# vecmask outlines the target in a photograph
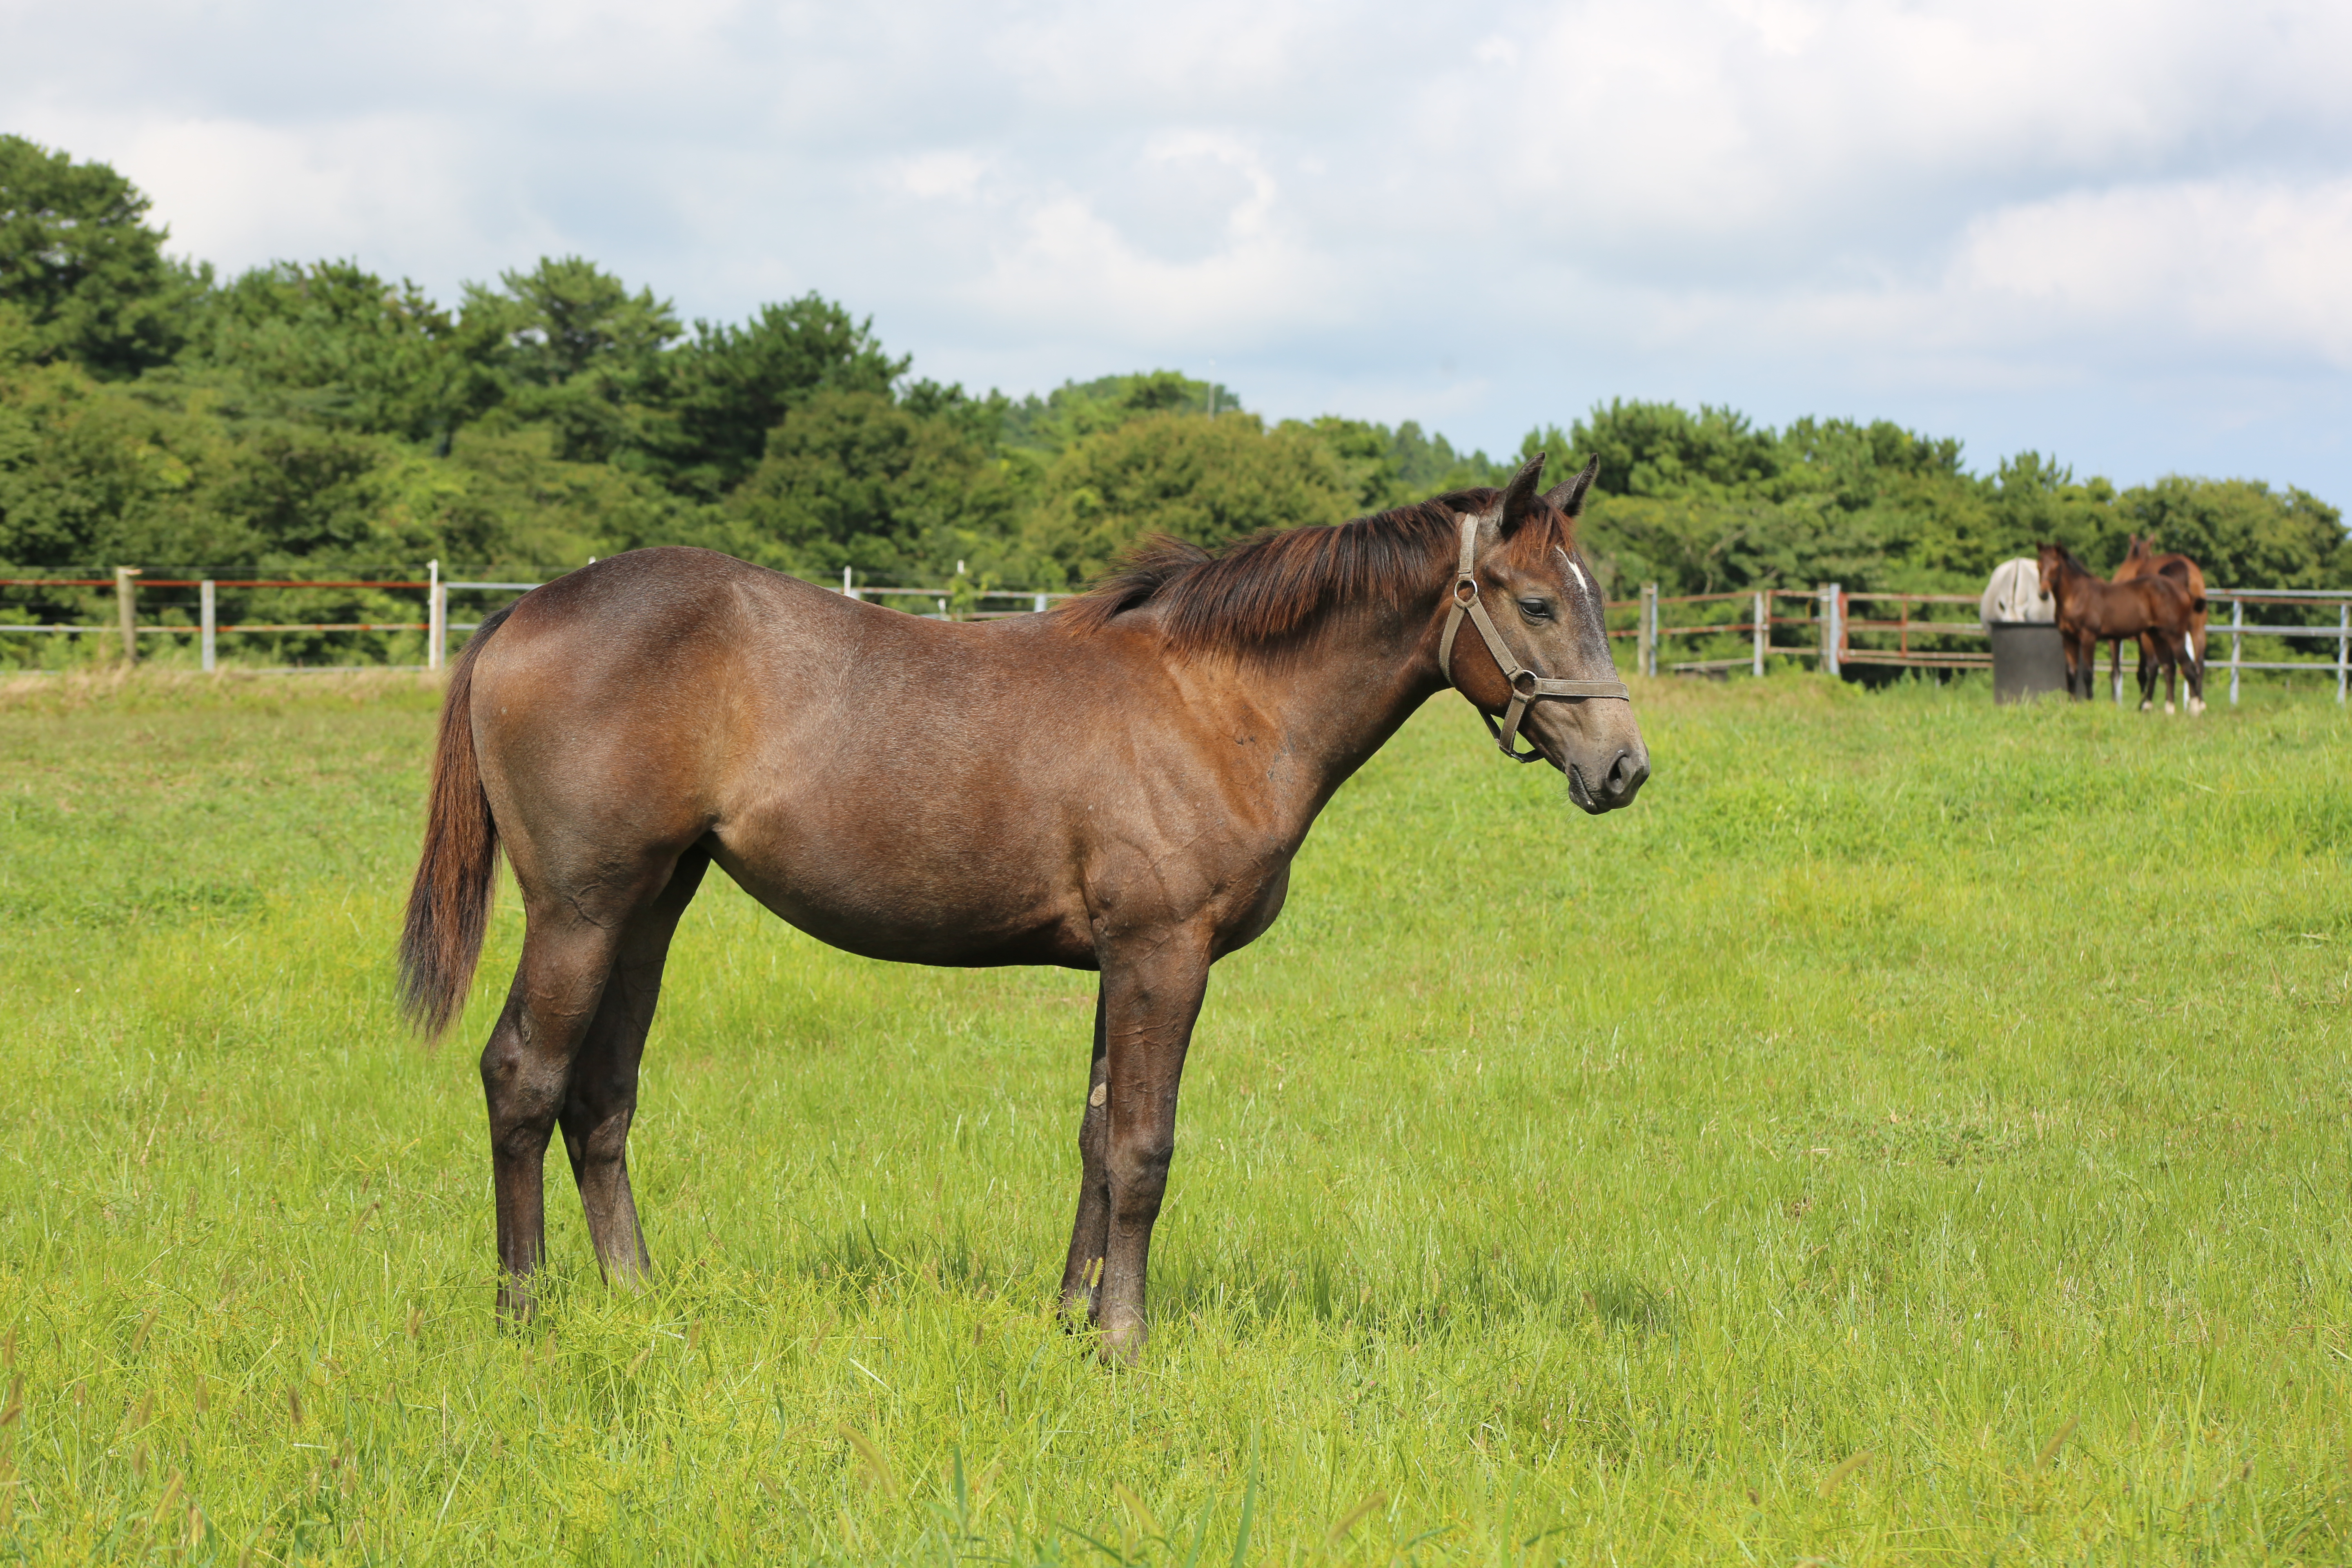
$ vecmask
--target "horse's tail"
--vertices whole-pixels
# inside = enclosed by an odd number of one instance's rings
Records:
[[[488,639],[511,611],[511,605],[485,619],[455,662],[442,710],[430,784],[427,826],[400,943],[398,993],[403,1013],[427,1039],[440,1037],[461,1010],[486,935],[499,848],[498,829],[481,781],[469,710],[472,666]]]

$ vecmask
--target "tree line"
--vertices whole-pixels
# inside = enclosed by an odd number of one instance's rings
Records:
[[[1601,460],[1584,538],[1612,595],[1653,580],[1673,594],[1840,581],[1854,588],[1974,591],[1993,563],[2053,537],[2106,570],[2135,531],[2199,557],[2215,584],[2296,587],[2352,584],[2340,510],[2305,492],[2253,480],[2170,477],[2124,489],[2029,450],[1973,474],[1958,444],[1881,422],[1807,418],[1773,430],[1725,408],[1618,399],[1528,432],[1518,451],[1493,459],[1421,428],[1338,417],[1268,422],[1221,387],[1171,370],[1108,375],[1019,399],[922,378],[846,306],[814,293],[763,307],[742,322],[684,321],[670,302],[579,257],[547,258],[443,301],[349,260],[277,263],[229,278],[169,253],[142,194],[110,166],[0,135],[0,565],[17,576],[139,563],[151,570],[359,574],[438,560],[501,574],[543,574],[644,544],[701,544],[824,582],[936,585],[960,572],[973,584],[1035,591],[1081,586],[1148,531],[1215,546],[1265,529],[1335,521],[1506,476],[1526,452]],[[17,613],[68,612],[69,597],[16,592]]]

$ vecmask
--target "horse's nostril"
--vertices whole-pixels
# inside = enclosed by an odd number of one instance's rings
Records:
[[[1604,779],[1604,789],[1612,797],[1623,797],[1631,795],[1646,779],[1647,768],[1636,761],[1630,750],[1621,750],[1612,760]]]

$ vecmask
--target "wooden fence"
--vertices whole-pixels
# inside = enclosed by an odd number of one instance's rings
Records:
[[[117,567],[110,577],[0,577],[0,588],[111,589],[117,611],[114,624],[0,624],[0,635],[120,636],[124,660],[138,660],[140,637],[194,637],[202,671],[218,670],[218,640],[223,637],[277,634],[416,632],[425,634],[425,664],[379,668],[438,670],[446,661],[450,634],[474,630],[480,622],[449,620],[450,594],[521,594],[542,584],[533,582],[445,579],[436,560],[421,579],[373,579],[150,578],[138,567]],[[218,618],[218,595],[222,589],[418,593],[423,621],[263,622],[222,623]],[[887,603],[912,613],[947,617],[959,592],[950,589],[854,586],[845,569],[841,591],[852,599]],[[992,618],[1042,611],[1068,594],[989,591],[965,595],[971,607],[960,613],[966,618]],[[139,595],[142,590],[196,589],[195,618],[184,624],[140,624]]]
[[[1772,657],[1802,658],[1831,674],[1866,665],[1929,669],[1990,668],[1989,635],[1976,617],[1979,596],[1958,594],[1851,593],[1832,583],[1811,590],[1769,589],[1664,597],[1651,583],[1637,599],[1608,602],[1613,617],[1632,614],[1633,626],[1611,627],[1610,637],[1634,640],[1636,668],[1643,673],[1719,674],[1743,669],[1760,677]],[[2339,703],[2352,688],[2352,590],[2208,589],[2209,626],[2203,654],[2209,677],[2227,670],[2230,702],[2239,701],[2242,671],[2297,671],[2334,676]],[[2335,641],[2334,660],[2248,658],[2246,643],[2260,638]],[[1662,652],[1671,638],[1716,643],[1733,637],[1748,645],[1739,656],[1675,659]],[[2246,618],[2250,605],[2258,615],[2335,613],[2336,626]],[[1679,609],[1687,624],[1665,625],[1667,608]],[[2214,658],[2213,643],[2228,638],[2227,659]],[[1967,606],[1968,617],[1956,620],[1941,606]],[[2137,668],[2137,644],[2126,644],[2130,668]],[[1774,640],[1780,628],[1795,628],[1795,640]],[[1717,619],[1702,606],[1722,606],[1729,615]],[[2115,700],[2123,700],[2119,676],[2116,678]]]
[[[1974,616],[1978,597],[1960,594],[1852,593],[1832,583],[1808,591],[1777,588],[1664,597],[1651,583],[1637,599],[1608,602],[1612,620],[1632,615],[1633,625],[1610,626],[1610,637],[1633,640],[1636,668],[1646,675],[1763,673],[1773,658],[1796,658],[1831,674],[1863,666],[1956,670],[1990,668],[1989,637]],[[479,621],[450,621],[450,594],[522,594],[540,583],[445,579],[436,560],[415,580],[207,578],[146,578],[137,567],[118,567],[110,577],[0,578],[0,587],[111,589],[117,612],[114,625],[0,624],[0,635],[119,635],[125,660],[136,661],[141,637],[194,637],[202,670],[216,671],[219,637],[268,634],[418,632],[425,634],[425,664],[395,668],[439,669],[452,633],[473,630]],[[2229,700],[2238,702],[2243,670],[2300,671],[2335,675],[2338,702],[2352,689],[2352,590],[2209,589],[2208,673],[2229,672]],[[216,595],[222,589],[416,593],[423,596],[421,621],[219,622]],[[990,618],[1043,611],[1070,594],[856,585],[845,569],[840,592],[854,599],[889,604],[919,615]],[[187,624],[140,624],[138,600],[141,590],[196,589],[195,618]],[[2247,642],[2265,638],[2335,641],[2335,660],[2249,658]],[[1717,644],[1728,637],[1745,645],[1740,654],[1674,659],[1664,652],[1670,639]],[[2250,605],[2258,616],[2335,612],[2335,626],[2247,618]],[[2228,638],[2228,658],[2212,658],[2212,643]],[[1685,624],[1664,624],[1668,609],[1676,610]],[[1966,618],[1952,618],[1951,606],[1967,606]]]

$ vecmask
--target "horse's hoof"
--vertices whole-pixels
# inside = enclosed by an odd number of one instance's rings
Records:
[[[1099,1342],[1099,1354],[1105,1363],[1130,1368],[1139,1363],[1149,1336],[1146,1325],[1140,1316],[1124,1317],[1105,1324]]]
[[[2168,716],[2175,714],[2175,706],[2173,702],[2168,701],[2165,704],[2164,712]]]

